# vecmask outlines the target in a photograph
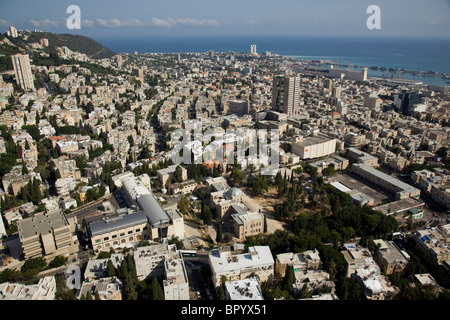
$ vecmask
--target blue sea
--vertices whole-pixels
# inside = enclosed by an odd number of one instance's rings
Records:
[[[251,44],[256,44],[258,52],[268,51],[276,54],[308,60],[319,59],[338,60],[342,63],[351,63],[357,66],[373,66],[404,69],[414,71],[435,71],[450,75],[450,39],[424,39],[408,38],[404,39],[368,38],[294,37],[276,37],[270,36],[260,37],[210,37],[184,38],[170,37],[166,38],[160,37],[116,39],[96,39],[101,44],[118,53],[132,53],[136,51],[140,53],[155,52],[169,53],[174,52],[205,52],[212,50],[219,52],[249,52]],[[450,85],[441,77],[436,76],[430,77],[416,76],[404,73],[398,75],[404,78],[422,81],[426,83],[441,85]],[[369,69],[368,76],[379,76],[390,73]]]

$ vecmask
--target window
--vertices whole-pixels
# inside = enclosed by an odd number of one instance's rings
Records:
[[[109,239],[109,237],[104,237],[104,241],[108,241]]]
[[[133,237],[131,237],[130,236],[129,241],[133,241]]]
[[[113,239],[117,238],[117,235],[113,235],[112,238]]]
[[[147,230],[148,228],[149,227],[144,227],[143,230]]]
[[[101,239],[97,239],[96,241],[95,239],[95,243],[100,243],[101,241]]]
[[[136,233],[140,232],[140,229],[136,229],[135,231]]]
[[[132,234],[133,232],[131,229],[129,232],[128,230],[128,234]]]
[[[120,237],[125,236],[125,233],[120,233]]]
[[[122,239],[121,242],[121,243],[125,243],[126,241],[126,239]]]

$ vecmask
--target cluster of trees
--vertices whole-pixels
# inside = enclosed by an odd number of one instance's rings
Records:
[[[263,195],[265,193],[269,190],[268,177],[266,176],[256,175],[258,176],[252,176],[248,179],[247,184],[251,189],[259,195]]]
[[[49,264],[45,261],[43,257],[32,258],[26,259],[24,263],[20,269],[6,269],[0,273],[0,283],[9,282],[16,282],[29,284],[35,282],[37,275],[42,271],[48,269],[55,268],[59,267],[63,265],[67,262],[67,258],[62,256],[56,256]]]
[[[213,220],[212,217],[212,212],[210,207],[206,203],[205,199],[202,199],[201,206],[200,217],[206,225],[212,225]]]
[[[202,181],[203,177],[216,177],[221,176],[222,172],[222,165],[217,166],[217,168],[214,164],[213,168],[210,168],[203,164],[194,164],[192,160],[191,163],[187,167],[188,179],[193,179],[198,182]]]
[[[5,144],[6,153],[2,154],[0,158],[0,177],[10,172],[13,166],[15,166],[18,158],[18,149],[17,145],[13,142],[12,135],[11,136],[12,131],[4,125],[0,125],[1,136],[4,138]]]
[[[112,176],[116,174],[117,174],[116,170],[120,170],[122,169],[122,165],[120,162],[116,161],[107,161],[104,166],[102,172],[100,176],[100,182],[108,186],[109,186],[111,192],[114,190],[115,186],[113,181],[112,180]]]
[[[27,185],[21,188],[19,193],[18,195],[18,199],[24,200],[25,202],[29,202],[29,201],[33,202],[33,204],[37,205],[44,197],[46,195],[43,195],[40,189],[41,181],[37,179],[33,179],[32,181],[30,180]]]

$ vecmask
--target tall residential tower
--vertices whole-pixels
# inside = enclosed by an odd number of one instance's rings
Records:
[[[273,80],[272,105],[272,110],[284,113],[291,117],[296,115],[299,113],[300,103],[300,76],[275,76]]]
[[[12,56],[11,57],[17,83],[22,89],[26,91],[35,89],[34,84],[33,74],[32,73],[28,55],[17,54]]]

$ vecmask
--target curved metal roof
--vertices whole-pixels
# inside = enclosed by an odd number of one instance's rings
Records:
[[[136,200],[141,208],[144,212],[150,224],[154,227],[165,223],[169,223],[171,220],[154,196],[150,194],[147,194],[140,197]]]

